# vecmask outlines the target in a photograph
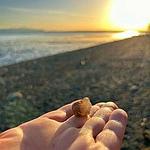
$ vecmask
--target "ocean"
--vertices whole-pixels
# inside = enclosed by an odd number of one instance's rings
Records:
[[[121,36],[121,35],[125,33],[107,32],[41,32],[37,33],[33,32],[27,33],[6,33],[0,32],[0,66],[8,65],[20,62],[34,59],[46,56],[53,55],[64,52],[71,51],[83,48],[85,48],[98,45],[104,43],[120,40],[129,37],[134,36],[136,35]]]

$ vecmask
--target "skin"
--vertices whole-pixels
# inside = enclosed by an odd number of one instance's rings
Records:
[[[56,110],[43,115],[38,118],[26,123],[22,124],[15,128],[6,131],[0,134],[0,149],[7,150],[61,150],[104,150],[119,150],[121,146],[127,122],[127,113],[123,110],[118,108],[116,104],[112,102],[104,103],[99,103],[91,107],[90,117],[74,117],[72,110],[72,105],[75,102],[64,106]]]

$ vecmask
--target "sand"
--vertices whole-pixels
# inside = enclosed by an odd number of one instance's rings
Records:
[[[143,36],[135,37],[115,42],[108,43],[93,47],[71,52],[46,57],[0,68],[0,113],[1,117],[0,122],[0,129],[1,131],[14,126],[22,122],[32,119],[37,116],[51,110],[53,110],[71,101],[87,96],[91,99],[93,104],[99,102],[114,101],[122,108],[128,112],[129,120],[122,150],[137,150],[139,149],[146,150],[150,149],[150,123],[148,119],[150,119],[150,36],[145,35]]]

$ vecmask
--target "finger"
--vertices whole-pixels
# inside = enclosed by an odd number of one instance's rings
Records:
[[[88,119],[88,115],[87,117],[77,117],[73,115],[74,116],[72,116],[63,123],[66,127],[67,125],[67,128],[71,127],[80,128],[83,126]]]
[[[100,107],[101,108],[104,104],[105,106],[106,102],[102,102],[95,104],[96,105]]]
[[[102,118],[105,122],[105,124],[108,120],[112,112],[113,111],[119,107],[114,103],[112,102],[106,102],[108,103],[101,102],[103,103],[98,103],[95,105],[99,107],[99,110],[94,113],[93,116],[97,117],[95,116]]]
[[[57,131],[56,135],[60,135],[66,131],[67,130],[74,129],[78,129],[82,127],[84,125],[88,118],[86,117],[77,117],[73,115],[74,116],[72,116],[64,122],[62,123],[61,124],[58,130]]]
[[[114,107],[114,105],[117,105],[112,102],[104,103],[106,102],[101,102],[99,103],[98,103],[92,106],[90,113],[90,117],[92,117],[99,109],[103,107],[108,107],[106,106],[111,107]],[[108,105],[106,105],[106,104],[107,104]]]
[[[92,118],[91,118],[85,123],[80,132],[82,134],[88,134],[94,138],[96,137],[98,133],[102,131],[104,127],[106,122],[108,121],[109,117],[112,112],[112,109],[108,107],[102,107],[102,108],[96,111]]]
[[[94,138],[96,134],[99,134],[96,132],[100,132],[104,127],[105,125],[105,121],[101,118],[97,117],[94,117],[94,116],[88,120],[83,126],[80,131],[80,134],[83,135],[87,135],[92,138]]]
[[[71,103],[61,107],[62,108],[57,109],[63,111],[66,113],[66,119],[73,115],[72,106],[73,104],[81,100],[79,99],[80,100],[76,100]]]
[[[118,106],[113,102],[109,102],[105,103],[104,102],[100,103],[95,104],[101,108],[104,107],[109,107],[113,109],[113,110],[118,109]]]
[[[52,111],[45,114],[39,117],[42,118],[40,117],[44,118],[43,117],[50,119],[52,119],[56,121],[61,122],[66,118],[66,113],[64,111],[56,110],[54,111]]]
[[[92,116],[102,118],[105,122],[105,124],[108,120],[110,116],[110,115],[112,112],[113,111],[112,108],[108,107],[104,107],[100,108],[97,112],[96,110],[96,113]]]
[[[94,104],[91,108],[89,116],[91,117],[101,108],[99,106],[95,105]]]
[[[117,109],[113,111],[109,119],[109,120],[105,126],[102,132],[97,135],[96,140],[96,141],[101,143],[105,145],[108,149],[112,150],[116,149],[114,150],[119,150],[121,146],[127,122],[127,114],[124,110],[120,109]]]
[[[62,107],[54,111],[49,112],[41,116],[42,117],[46,117],[50,119],[56,120],[57,121],[62,122],[66,120],[73,115],[72,106],[75,102],[80,101],[78,100],[74,101],[73,102]]]

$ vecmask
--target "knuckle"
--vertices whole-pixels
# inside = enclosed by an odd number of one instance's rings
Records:
[[[98,124],[102,126],[103,125],[104,127],[105,123],[105,122],[103,118],[97,116],[93,116],[92,118],[88,120],[87,125],[87,126],[91,126],[96,125]]]
[[[120,116],[125,118],[129,118],[128,117],[127,111],[126,113],[123,109],[116,109],[114,113],[115,113]]]

